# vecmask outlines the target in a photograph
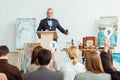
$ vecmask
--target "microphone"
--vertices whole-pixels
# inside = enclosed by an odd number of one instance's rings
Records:
[[[52,26],[48,26],[48,29],[51,30]]]
[[[73,38],[71,41],[72,45],[74,45]]]
[[[53,23],[52,25],[52,20],[49,20],[48,23],[48,29],[51,30]]]

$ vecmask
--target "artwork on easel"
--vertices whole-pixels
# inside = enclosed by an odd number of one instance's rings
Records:
[[[99,23],[98,27],[99,25],[98,39],[98,44],[99,46],[103,46],[104,45],[104,41],[107,40],[109,40],[111,46],[116,46],[117,44],[117,38],[118,24],[118,17],[116,16],[107,16],[103,17],[100,17]]]
[[[16,48],[19,49],[24,48],[24,43],[32,43],[36,42],[36,19],[34,18],[17,18],[16,21]]]

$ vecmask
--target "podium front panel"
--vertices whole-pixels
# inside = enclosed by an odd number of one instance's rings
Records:
[[[50,42],[54,41],[53,40],[53,34],[51,33],[47,34],[47,32],[45,35],[45,33],[41,35],[41,44],[43,48],[50,49],[50,45],[49,47]]]

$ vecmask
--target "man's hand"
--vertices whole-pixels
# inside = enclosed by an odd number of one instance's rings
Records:
[[[49,31],[49,29],[45,29],[45,31]]]
[[[67,35],[69,34],[68,29],[65,31],[66,36]]]

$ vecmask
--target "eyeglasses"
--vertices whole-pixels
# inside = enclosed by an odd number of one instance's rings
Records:
[[[49,14],[54,14],[52,13],[46,13]]]

